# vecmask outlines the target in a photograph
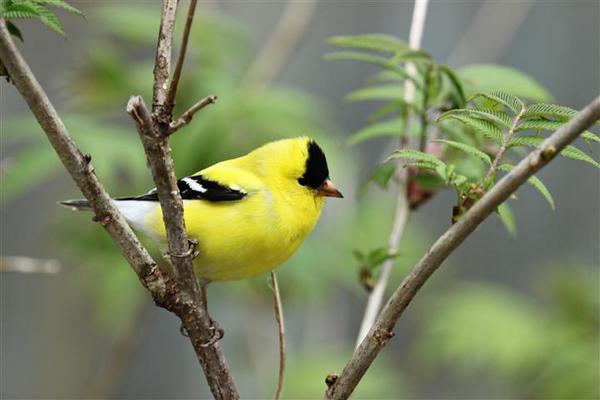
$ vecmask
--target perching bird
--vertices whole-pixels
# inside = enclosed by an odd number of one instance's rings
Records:
[[[188,237],[198,242],[198,257],[193,260],[196,276],[206,281],[237,280],[255,276],[271,271],[288,259],[298,248],[316,224],[324,204],[324,197],[343,197],[330,180],[326,158],[320,147],[310,138],[302,137],[271,142],[241,157],[221,162],[177,181],[184,205],[184,216]],[[166,235],[157,194],[155,188],[146,194],[135,197],[118,198],[114,202],[129,224],[155,240],[161,247],[166,247]],[[90,209],[87,200],[67,200],[59,203],[75,209]]]

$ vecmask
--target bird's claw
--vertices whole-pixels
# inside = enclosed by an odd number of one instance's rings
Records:
[[[224,330],[219,326],[217,322],[211,319],[211,325],[209,329],[212,333],[212,334],[211,338],[205,343],[199,345],[204,348],[209,347],[213,345],[224,337]]]

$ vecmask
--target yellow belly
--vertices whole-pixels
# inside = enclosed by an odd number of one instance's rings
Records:
[[[184,201],[184,212],[188,236],[197,240],[199,255],[194,261],[195,272],[198,277],[214,281],[243,279],[263,274],[274,269],[290,257],[298,248],[314,226],[320,214],[323,202],[319,199],[299,204],[278,199],[273,199],[267,191],[250,195],[239,201],[225,202],[211,202],[199,200]],[[163,238],[165,234],[160,208],[149,221],[154,231],[152,236]]]

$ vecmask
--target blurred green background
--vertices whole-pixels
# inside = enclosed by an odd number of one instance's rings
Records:
[[[269,83],[248,72],[275,28],[286,2],[200,2],[179,92],[176,116],[204,95],[217,94],[220,102],[203,110],[172,141],[178,176],[194,172],[217,161],[242,154],[271,139],[308,134],[316,138],[328,154],[332,178],[347,198],[327,204],[322,220],[298,253],[278,271],[288,332],[288,362],[284,398],[321,398],[327,373],[340,370],[351,354],[367,295],[358,280],[358,266],[351,253],[385,245],[391,224],[394,194],[371,186],[361,197],[355,194],[386,150],[386,140],[376,140],[353,147],[344,146],[345,138],[365,125],[374,106],[344,103],[343,95],[363,85],[373,68],[361,64],[322,61],[328,36],[376,32],[407,38],[413,2],[319,2],[313,11],[298,3],[308,17],[299,41],[284,58],[280,70]],[[470,398],[594,399],[599,397],[599,173],[591,167],[559,159],[540,174],[553,193],[558,207],[553,213],[533,189],[523,188],[513,206],[517,221],[517,237],[511,239],[493,216],[451,257],[426,286],[398,324],[397,333],[361,382],[355,398]],[[177,318],[153,306],[110,240],[88,215],[56,208],[55,201],[79,196],[14,87],[1,81],[2,255],[57,259],[62,267],[58,275],[1,274],[2,398],[205,398],[210,395],[188,340],[179,334]],[[34,21],[19,23],[26,42],[18,44],[84,152],[91,152],[98,175],[113,196],[142,193],[152,186],[135,128],[123,109],[129,96],[136,93],[150,99],[154,47],[160,12],[160,1],[74,2],[88,18],[58,13],[69,36],[65,40]],[[449,1],[431,3],[422,46],[451,67],[491,61],[521,69],[541,82],[559,104],[580,108],[599,93],[599,6],[597,2],[575,1],[541,2]],[[222,345],[244,398],[271,398],[277,373],[277,334],[267,278],[212,285],[209,290],[210,311],[226,331]],[[452,193],[442,192],[412,215],[391,282],[392,288],[450,222]],[[588,150],[597,159],[598,145]]]

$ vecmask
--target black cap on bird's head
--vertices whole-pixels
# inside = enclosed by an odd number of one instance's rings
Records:
[[[297,181],[302,185],[308,187],[317,191],[318,194],[322,196],[343,198],[343,196],[335,187],[329,178],[329,172],[325,154],[315,141],[309,140],[307,144],[308,148],[308,155],[306,161],[304,174]]]

